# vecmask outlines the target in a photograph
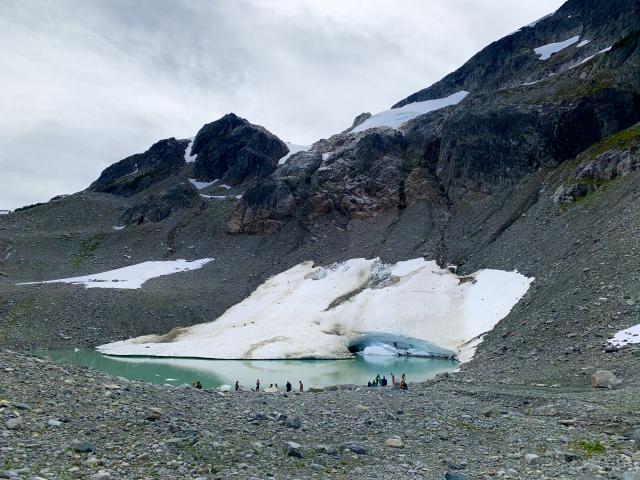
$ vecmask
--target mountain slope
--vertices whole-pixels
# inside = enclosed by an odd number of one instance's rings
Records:
[[[0,217],[0,341],[12,346],[98,344],[212,320],[253,291],[265,279],[309,259],[323,265],[361,257],[393,262],[419,256],[457,265],[462,273],[484,268],[516,269],[536,280],[523,300],[487,337],[467,370],[520,382],[554,377],[568,383],[585,381],[578,368],[603,366],[632,374],[633,348],[603,355],[602,344],[614,332],[638,322],[639,271],[631,263],[640,246],[637,231],[639,219],[637,144],[640,115],[640,29],[637,1],[581,2],[571,0],[551,16],[487,47],[452,75],[396,104],[441,98],[463,90],[471,92],[457,103],[411,119],[397,129],[383,127],[337,134],[295,154],[279,165],[288,148],[268,131],[230,115],[204,127],[193,141],[169,139],[159,142],[147,152],[110,166],[87,191]],[[16,286],[21,282],[80,276],[147,260],[216,258],[200,270],[152,279],[138,291],[91,290],[65,285]],[[543,61],[533,49],[577,37],[576,41]]]

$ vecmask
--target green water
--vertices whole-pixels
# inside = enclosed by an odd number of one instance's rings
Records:
[[[112,375],[155,383],[178,385],[185,383],[191,384],[195,380],[201,381],[205,388],[214,388],[224,384],[233,385],[237,379],[243,387],[249,388],[255,385],[256,379],[260,379],[262,388],[266,388],[272,383],[276,383],[282,388],[288,380],[296,387],[300,379],[306,386],[316,385],[321,386],[341,384],[354,384],[365,385],[378,374],[386,376],[390,381],[392,372],[398,377],[404,372],[408,382],[417,382],[433,378],[436,374],[455,370],[458,366],[457,362],[449,360],[405,357],[358,357],[346,360],[211,360],[180,358],[136,357],[120,357],[104,355],[92,349],[58,349],[34,352],[40,356],[62,363],[90,367]]]

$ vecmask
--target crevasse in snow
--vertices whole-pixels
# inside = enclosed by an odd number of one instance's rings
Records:
[[[448,106],[456,105],[466,97],[469,92],[465,91],[458,92],[443,98],[412,103],[399,108],[383,111],[375,114],[370,117],[351,131],[353,133],[361,132],[371,128],[382,127],[388,127],[397,128],[408,121],[419,116],[441,109]]]
[[[17,285],[26,285],[56,283],[66,283],[85,286],[87,288],[138,289],[149,279],[170,274],[198,269],[213,260],[212,258],[207,258],[191,261],[181,259],[169,261],[149,261],[117,269],[90,275],[38,282],[33,282],[21,283]]]
[[[552,54],[556,53],[572,45],[578,41],[581,36],[577,35],[566,40],[565,41],[553,43],[534,48],[534,52],[538,55],[540,60],[546,60],[550,58]]]
[[[533,280],[518,273],[495,270],[481,270],[472,275],[460,277],[421,258],[386,265],[377,259],[356,258],[327,267],[315,267],[312,262],[304,262],[267,280],[243,301],[230,308],[215,321],[174,330],[165,335],[151,335],[99,346],[98,351],[114,355],[138,355],[232,359],[343,358],[351,356],[350,346],[366,335],[385,335],[429,342],[441,350],[455,352],[463,362],[470,358],[479,338],[504,317],[525,293]],[[383,339],[366,346],[392,344]]]

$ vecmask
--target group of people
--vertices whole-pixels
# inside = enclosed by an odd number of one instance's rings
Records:
[[[272,384],[264,391],[268,392],[274,390],[279,391],[278,383]],[[286,392],[292,392],[293,387],[290,381],[286,381],[285,388]],[[260,381],[258,378],[256,381],[255,390],[253,387],[250,391],[259,392],[260,390]],[[303,393],[304,387],[302,381],[299,381],[298,391]],[[239,382],[236,380],[235,389],[237,392],[240,388]]]
[[[403,372],[399,381],[398,381],[393,373],[391,373],[391,380],[393,387],[398,388],[402,390],[408,390],[408,386],[406,382],[406,376]],[[380,377],[380,374],[378,374],[373,381],[369,381],[367,385],[369,387],[376,387],[380,386],[384,387],[388,385],[388,381],[385,376]]]

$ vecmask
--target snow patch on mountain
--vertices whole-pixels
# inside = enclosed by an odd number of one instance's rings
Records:
[[[609,338],[609,343],[615,346],[620,347],[632,344],[640,344],[640,324],[639,324],[618,332],[610,339]]]
[[[286,163],[292,155],[303,151],[307,151],[312,147],[309,145],[305,145],[295,144],[288,142],[284,142],[289,150],[286,155],[279,159],[278,165],[282,165]]]
[[[589,40],[584,40],[580,42],[577,46],[577,48],[580,48],[586,45],[592,41]]]
[[[57,283],[67,283],[75,285],[82,285],[87,288],[139,289],[147,280],[166,275],[198,269],[215,259],[211,258],[198,259],[200,260],[189,261],[182,259],[167,261],[149,261],[125,267],[91,275],[38,282],[32,282],[20,283],[17,285],[27,285]]]
[[[434,350],[424,345],[427,341],[444,354],[457,354],[462,362],[470,359],[478,342],[473,342],[495,326],[525,294],[533,280],[518,273],[495,270],[482,270],[467,276],[458,276],[430,261],[421,258],[386,265],[378,259],[357,258],[325,267],[315,267],[312,262],[304,262],[267,280],[246,299],[230,308],[215,321],[174,330],[165,335],[151,335],[99,346],[98,350],[107,354],[232,359],[341,358],[352,356],[351,346],[364,336],[375,339],[364,346],[377,346],[397,355],[382,345],[406,344],[402,350],[409,351],[414,340],[418,349]]]
[[[554,54],[561,51],[579,41],[580,36],[578,35],[561,42],[557,42],[537,47],[533,49],[536,54],[540,56],[539,60],[546,60],[550,58]]]
[[[194,138],[190,138],[187,147],[185,151],[185,162],[188,163],[193,163],[197,160],[197,155],[193,155],[191,154],[193,143]]]
[[[470,92],[464,91],[460,91],[447,97],[408,104],[401,107],[380,112],[373,115],[352,130],[351,133],[355,133],[362,132],[369,129],[379,127],[387,127],[398,128],[403,124],[417,117],[446,107],[455,105],[462,101]]]
[[[210,186],[219,181],[219,179],[216,179],[210,182],[202,182],[192,178],[188,178],[189,181],[196,189],[201,190]]]

